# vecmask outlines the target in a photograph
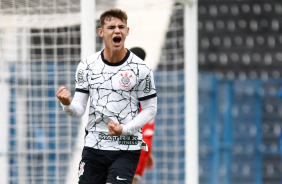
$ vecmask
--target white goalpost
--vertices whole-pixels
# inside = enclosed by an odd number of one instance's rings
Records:
[[[0,173],[0,177],[3,182],[3,184],[7,184],[9,173],[7,169],[9,164],[8,161],[8,136],[9,126],[6,122],[10,121],[9,120],[9,115],[8,117],[9,111],[8,104],[8,100],[10,97],[8,88],[8,84],[5,83],[5,81],[8,77],[8,72],[6,72],[7,69],[4,64],[3,54],[4,53],[0,51],[0,72],[2,76],[1,78],[0,76],[0,95],[2,99],[2,101],[0,107],[0,115],[2,123],[0,123],[0,127],[1,133],[0,140],[1,144],[0,149],[0,168],[1,172]]]
[[[185,85],[185,112],[186,116],[185,125],[185,176],[185,184],[199,184],[199,171],[198,134],[198,58],[198,29],[197,24],[198,20],[197,13],[197,0],[189,0],[187,1],[183,0],[184,8],[184,47]]]
[[[81,59],[83,59],[88,56],[94,53],[95,52],[96,44],[96,38],[95,36],[97,31],[95,22],[96,18],[96,1],[94,0],[88,1],[90,0],[81,0],[80,4],[81,8],[81,33],[80,31],[81,39]],[[84,138],[84,133],[85,133],[84,129],[86,124],[87,124],[88,120],[89,109],[87,108],[81,120],[79,127],[78,135],[76,139],[75,150],[71,159],[67,176],[67,180],[66,183],[69,183],[78,182],[78,177],[77,167],[76,167],[81,159],[81,152],[83,148]],[[88,106],[89,104],[89,100],[87,105]]]

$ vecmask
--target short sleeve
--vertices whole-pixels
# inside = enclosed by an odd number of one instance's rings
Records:
[[[87,76],[88,76],[87,63],[85,61],[81,61],[78,66],[77,69],[75,79],[75,83],[76,91],[84,92],[85,93],[89,93],[89,88]]]
[[[140,77],[140,82],[138,88],[138,100],[141,101],[156,97],[157,96],[155,84],[154,80],[153,71],[147,68],[146,69],[144,73],[143,71]]]

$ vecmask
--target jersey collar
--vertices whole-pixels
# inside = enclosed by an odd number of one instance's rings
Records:
[[[130,51],[127,49],[126,48],[127,52],[125,56],[121,61],[116,63],[112,63],[106,60],[105,61],[104,54],[104,50],[102,50],[101,55],[102,60],[106,65],[113,66],[119,66],[123,64],[128,58],[130,54]]]

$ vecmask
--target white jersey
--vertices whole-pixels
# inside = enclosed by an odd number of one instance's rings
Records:
[[[145,62],[128,50],[127,49],[127,54],[121,62],[117,63],[111,63],[105,60],[103,55],[103,51],[100,51],[88,57],[79,63],[76,74],[76,91],[85,93],[89,93],[90,99],[89,120],[86,127],[85,146],[103,150],[139,150],[142,142],[142,130],[140,129],[132,135],[110,136],[108,129],[108,122],[113,121],[125,125],[133,119],[138,113],[140,101],[156,97],[156,90],[152,70],[146,66]]]

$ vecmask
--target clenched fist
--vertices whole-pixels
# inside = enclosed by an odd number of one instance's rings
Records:
[[[111,136],[120,136],[122,132],[123,129],[121,125],[113,121],[110,121],[108,125],[109,133]]]
[[[63,86],[59,88],[56,94],[56,96],[60,101],[63,105],[70,105],[71,101],[70,96],[71,98],[71,94],[68,90],[67,92],[66,88]]]

